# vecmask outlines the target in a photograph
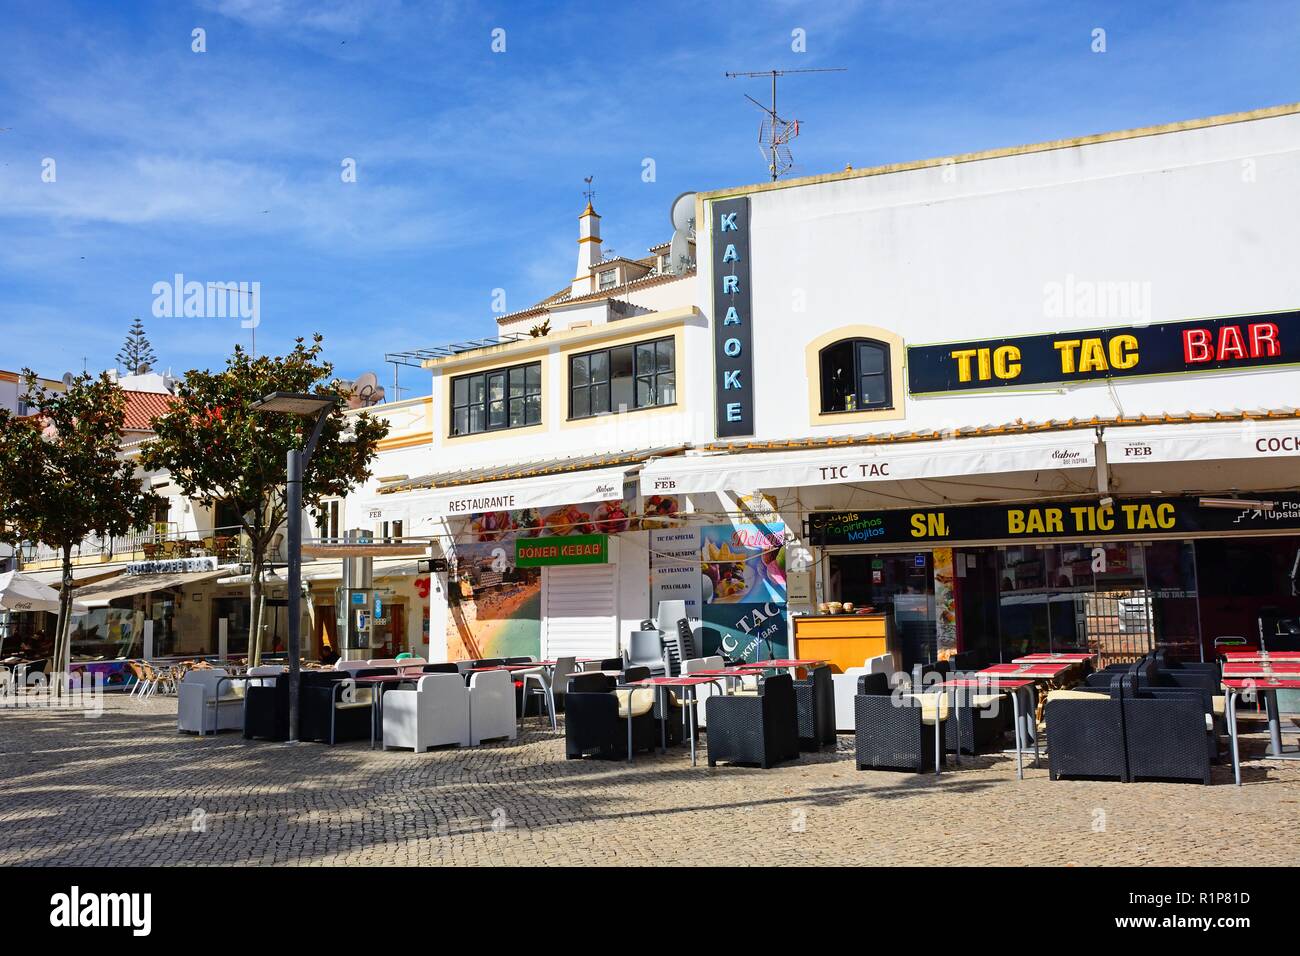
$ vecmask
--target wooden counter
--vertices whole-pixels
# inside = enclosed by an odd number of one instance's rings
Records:
[[[888,653],[898,653],[892,615],[878,612],[865,614],[818,615],[796,615],[791,617],[793,632],[792,657],[803,659],[819,659],[829,661],[834,673],[841,673],[849,667],[861,667],[866,659]]]

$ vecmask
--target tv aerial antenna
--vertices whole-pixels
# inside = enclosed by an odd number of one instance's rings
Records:
[[[789,143],[799,134],[800,120],[786,120],[777,113],[777,81],[779,77],[791,74],[837,72],[846,72],[848,68],[814,68],[808,69],[753,71],[729,71],[724,74],[727,78],[751,78],[768,77],[771,81],[771,106],[767,106],[745,93],[747,98],[766,114],[760,124],[759,137],[760,151],[768,162],[771,179],[775,182],[782,173],[789,171],[794,165]]]

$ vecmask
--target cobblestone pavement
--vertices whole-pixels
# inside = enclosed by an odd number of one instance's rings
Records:
[[[1047,769],[1029,767],[1019,783],[1010,756],[981,757],[941,776],[854,770],[850,737],[841,737],[837,753],[814,754],[770,770],[690,765],[682,751],[642,756],[634,763],[564,760],[562,737],[530,720],[518,742],[424,753],[370,751],[366,742],[335,747],[247,742],[235,732],[204,738],[175,733],[175,700],[138,702],[111,696],[101,717],[46,711],[0,711],[0,865],[297,864],[883,864],[1210,865],[1241,860],[1240,847],[1249,847],[1252,864],[1300,864],[1300,763],[1254,762],[1244,768],[1244,788],[1232,787],[1230,767],[1216,766],[1213,786],[1049,781]],[[1266,736],[1255,733],[1246,742],[1247,755],[1262,754]]]

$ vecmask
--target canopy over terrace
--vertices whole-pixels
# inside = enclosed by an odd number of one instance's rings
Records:
[[[641,493],[691,494],[699,511],[712,510],[701,500],[710,494],[724,497],[720,509],[727,512],[726,496],[763,491],[775,495],[783,508],[796,496],[799,508],[891,508],[1097,495],[1211,491],[1253,491],[1296,488],[1300,446],[1300,413],[1293,408],[1042,422],[1024,422],[965,428],[947,432],[916,432],[775,441],[714,443],[679,457],[650,461],[640,472]]]
[[[391,482],[379,488],[375,507],[387,517],[395,508],[421,516],[426,525],[445,518],[466,517],[476,512],[536,508],[597,501],[616,501],[625,498],[625,484],[633,479],[644,463],[653,459],[678,456],[683,450],[682,445],[649,449],[604,453],[577,457],[477,467]],[[416,535],[427,534],[429,529],[414,526]]]

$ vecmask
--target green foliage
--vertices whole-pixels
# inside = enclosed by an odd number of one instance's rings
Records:
[[[137,317],[128,331],[122,350],[117,354],[116,359],[128,375],[139,375],[149,371],[157,362],[157,358],[147,337],[141,320]]]

